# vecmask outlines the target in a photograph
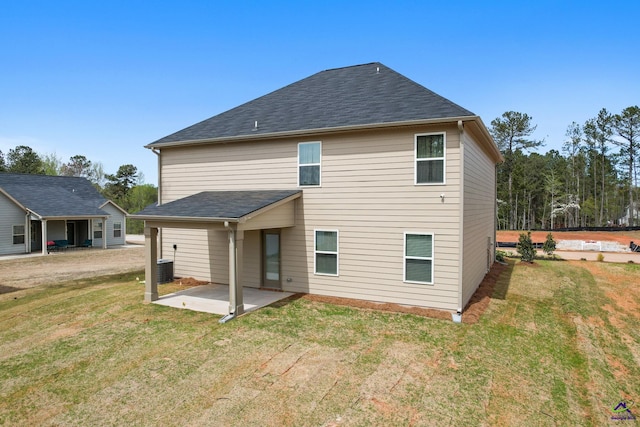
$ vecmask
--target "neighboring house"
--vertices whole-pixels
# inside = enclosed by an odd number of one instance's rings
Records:
[[[88,179],[77,177],[0,173],[0,255],[36,252],[47,253],[47,241],[64,241],[69,247],[82,246],[106,247],[125,244],[126,217],[127,213],[113,202],[102,197]]]
[[[622,226],[630,227],[636,225],[638,222],[638,218],[640,218],[640,210],[638,207],[638,203],[634,202],[633,204],[627,205],[625,211],[625,215],[617,220],[617,225]]]
[[[379,63],[323,71],[147,145],[159,156],[159,204],[145,209],[132,217],[145,220],[147,255],[145,301],[157,300],[156,255],[175,258],[175,274],[230,285],[230,314],[243,313],[242,287],[265,287],[289,291],[411,305],[461,312],[494,261],[496,186],[495,165],[503,159],[481,118]],[[161,229],[160,248],[156,248],[157,232]]]

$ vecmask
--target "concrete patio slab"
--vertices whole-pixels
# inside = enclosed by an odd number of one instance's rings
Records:
[[[227,285],[213,284],[194,287],[174,293],[162,296],[154,302],[154,304],[221,315],[223,316],[229,314],[229,289]],[[244,307],[245,313],[253,311],[295,294],[293,293],[268,290],[264,290],[244,287],[243,291]]]

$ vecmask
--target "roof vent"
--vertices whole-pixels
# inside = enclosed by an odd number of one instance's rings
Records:
[[[380,74],[380,68],[379,65],[376,69],[376,74]]]
[[[258,130],[258,123],[257,119],[254,123],[254,128],[251,130],[256,131]]]

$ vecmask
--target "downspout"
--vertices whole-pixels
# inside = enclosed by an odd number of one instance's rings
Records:
[[[162,175],[161,152],[158,148],[151,148],[151,150],[157,157],[157,176],[158,174],[157,183],[158,195],[157,206],[162,206]],[[159,258],[162,259],[163,257],[163,237],[162,228],[158,228],[159,250]]]
[[[464,165],[464,128],[462,120],[458,120],[457,124],[459,133],[459,159],[460,180],[459,189],[459,213],[460,223],[459,234],[459,259],[458,298],[458,305],[457,312],[452,315],[452,320],[457,323],[461,322],[462,311],[464,307],[462,307],[463,293],[463,278],[464,256],[464,178],[465,174]]]
[[[228,221],[224,221],[224,226],[228,231],[229,255],[229,313],[220,319],[218,323],[225,323],[235,318],[238,314],[235,312],[236,302],[236,289],[237,284],[236,269],[236,255],[235,234],[235,230],[231,228]]]

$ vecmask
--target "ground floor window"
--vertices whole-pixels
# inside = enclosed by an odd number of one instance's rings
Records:
[[[116,238],[120,238],[122,235],[122,224],[118,222],[117,222],[113,224],[113,237]]]
[[[14,225],[13,228],[13,244],[24,244],[25,242],[25,226],[23,225]]]
[[[331,275],[338,276],[338,231],[316,230],[315,233],[314,245],[315,263],[315,274]]]
[[[102,238],[103,228],[103,222],[99,222],[95,221],[93,225],[93,239],[100,239]]]
[[[407,282],[425,284],[433,284],[433,234],[429,233],[405,233],[404,274],[404,281]]]

